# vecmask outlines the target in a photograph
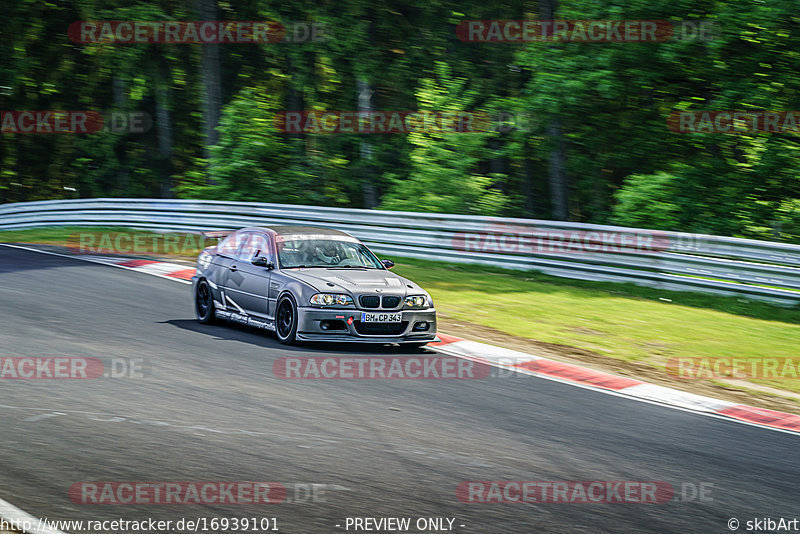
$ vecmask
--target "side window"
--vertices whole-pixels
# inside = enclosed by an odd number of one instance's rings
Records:
[[[265,256],[269,259],[271,259],[269,251],[269,243],[263,235],[255,233],[246,233],[240,244],[236,257],[237,260],[249,262],[253,260],[257,254],[260,256]]]
[[[237,232],[235,232],[226,237],[218,246],[218,252],[223,255],[233,258],[235,256],[243,237],[243,235]]]
[[[239,246],[237,252],[234,256],[236,260],[243,261],[249,261],[250,257],[252,256],[252,252],[250,250],[250,242],[251,244],[253,233],[242,234],[242,237],[239,242]]]
[[[247,259],[250,261],[257,256],[267,257],[268,261],[274,261],[270,248],[268,239],[264,235],[258,234],[253,234],[251,239],[249,248],[250,250],[250,255]]]

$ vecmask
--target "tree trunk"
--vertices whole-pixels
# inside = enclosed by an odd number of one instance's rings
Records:
[[[126,105],[125,80],[117,73],[112,74],[112,85],[113,101],[115,110],[123,111],[127,109]],[[129,171],[123,164],[121,169],[117,170],[116,182],[116,186],[119,191],[126,192],[127,190],[129,179]]]
[[[362,178],[362,190],[364,208],[371,209],[378,205],[377,191],[374,179],[374,169],[370,163],[372,158],[372,145],[367,140],[365,136],[360,143],[360,157],[366,164],[364,167],[364,175]],[[371,102],[372,95],[374,91],[368,81],[364,79],[358,79],[356,85],[358,96],[358,112],[368,112],[372,111]]]
[[[220,120],[222,102],[221,87],[220,53],[218,44],[205,44],[201,46],[202,52],[201,73],[204,87],[203,98],[203,106],[205,139],[204,154],[207,160],[211,159],[210,147],[218,143],[218,133],[216,129]],[[216,0],[195,0],[194,4],[199,20],[210,21],[218,20],[218,12]],[[209,177],[209,183],[213,183]]]
[[[556,220],[567,220],[568,216],[568,186],[567,179],[564,167],[565,153],[564,146],[564,139],[561,127],[561,119],[557,117],[552,118],[547,130],[548,135],[554,145],[549,157],[549,182],[551,202],[551,217]]]
[[[522,192],[524,200],[524,214],[528,217],[534,218],[535,214],[535,211],[533,195],[533,163],[529,157],[525,157],[524,162],[524,170],[522,180]]]
[[[564,167],[565,151],[565,145],[560,117],[552,116],[546,132],[554,145],[549,157],[549,181],[551,204],[551,217],[556,220],[566,220],[568,216],[568,184]],[[557,8],[557,0],[539,0],[540,20],[554,20]]]
[[[163,177],[161,194],[162,198],[172,198],[172,166],[173,140],[170,108],[170,96],[171,76],[166,58],[160,57],[156,71],[156,91],[155,98],[157,133],[160,167]]]

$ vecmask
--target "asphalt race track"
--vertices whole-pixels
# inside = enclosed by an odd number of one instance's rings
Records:
[[[113,358],[144,358],[145,377],[89,380],[0,380],[0,497],[35,516],[56,519],[164,519],[228,517],[276,517],[280,533],[343,533],[347,517],[453,517],[455,533],[728,532],[728,518],[748,519],[792,517],[799,512],[800,437],[613,396],[528,376],[494,377],[478,380],[281,380],[273,375],[272,362],[284,356],[399,354],[386,347],[321,346],[283,347],[271,335],[243,327],[203,326],[194,320],[189,286],[161,278],[81,261],[0,246],[0,357],[87,356],[108,362]],[[69,488],[80,481],[275,481],[287,486],[292,501],[295,484],[327,484],[323,501],[267,505],[84,505],[70,501]],[[580,481],[668,481],[678,496],[666,504],[473,504],[459,502],[455,490],[461,482],[478,480]],[[682,483],[712,488],[711,499],[680,500]]]

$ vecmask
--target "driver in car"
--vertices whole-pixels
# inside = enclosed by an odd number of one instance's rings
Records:
[[[331,242],[320,242],[315,248],[315,253],[318,259],[329,265],[338,264],[341,260],[338,249],[335,243]]]

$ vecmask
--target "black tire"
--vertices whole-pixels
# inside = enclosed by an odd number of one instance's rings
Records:
[[[275,330],[276,336],[281,343],[288,345],[296,343],[296,336],[298,323],[297,308],[293,298],[288,295],[284,295],[278,302],[275,317]]]
[[[198,321],[203,324],[215,324],[218,322],[215,314],[215,308],[213,298],[213,293],[209,284],[206,280],[200,280],[197,284],[195,291],[195,311]]]

